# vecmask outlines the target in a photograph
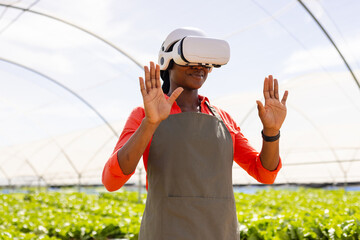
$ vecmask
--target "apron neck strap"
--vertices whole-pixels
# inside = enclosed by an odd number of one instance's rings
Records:
[[[223,122],[222,118],[221,117],[216,110],[216,109],[209,104],[208,101],[205,101],[205,103],[211,112],[219,121]]]

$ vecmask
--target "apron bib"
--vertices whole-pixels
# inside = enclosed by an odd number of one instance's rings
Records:
[[[208,106],[216,117],[207,114],[191,112],[170,115],[166,120],[162,121],[153,136],[149,152],[147,176],[148,180],[148,192],[146,204],[139,235],[139,240],[224,240],[239,240],[238,223],[232,184],[233,147],[231,135],[220,117],[213,108]]]

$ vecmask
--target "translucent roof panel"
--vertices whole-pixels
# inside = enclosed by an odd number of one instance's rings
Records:
[[[360,19],[358,12],[360,5],[359,1],[303,1],[335,43],[343,57],[339,53],[315,21],[298,1],[271,1],[257,0],[223,2],[219,1],[162,1],[84,1],[16,0],[0,2],[0,154],[0,185],[47,184],[51,185],[74,184],[100,184],[103,167],[111,155],[126,120],[133,108],[142,104],[139,88],[138,77],[143,75],[142,67],[150,61],[156,61],[160,46],[169,32],[178,27],[193,26],[202,29],[210,36],[227,40],[231,48],[231,58],[228,64],[212,71],[199,93],[208,97],[211,103],[224,109],[233,117],[253,146],[260,151],[262,141],[260,132],[262,127],[257,114],[256,99],[262,100],[263,78],[271,73],[279,80],[281,93],[289,89],[287,118],[281,130],[281,155],[283,166],[275,183],[323,183],[360,182],[360,88],[355,79],[360,80]],[[256,184],[256,182],[234,163],[233,180],[234,184]],[[139,164],[137,173],[128,182],[145,182],[143,164]]]

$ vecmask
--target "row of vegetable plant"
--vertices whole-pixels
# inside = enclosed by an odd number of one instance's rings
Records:
[[[79,239],[83,240],[96,239],[137,239],[142,215],[145,207],[146,194],[142,194],[140,204],[137,193],[123,190],[115,193],[105,193],[91,194],[72,192],[52,192],[0,194],[0,239],[8,240],[19,239],[29,240],[36,239]],[[360,192],[345,192],[341,190],[300,189],[294,190],[266,190],[260,191],[255,194],[235,193],[237,212],[241,234],[239,238],[252,240],[263,239],[295,240],[300,239],[360,239]]]

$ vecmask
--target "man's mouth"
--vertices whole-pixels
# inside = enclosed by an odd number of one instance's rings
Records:
[[[199,78],[204,77],[204,72],[202,71],[194,71],[196,72],[193,72],[189,75]]]

